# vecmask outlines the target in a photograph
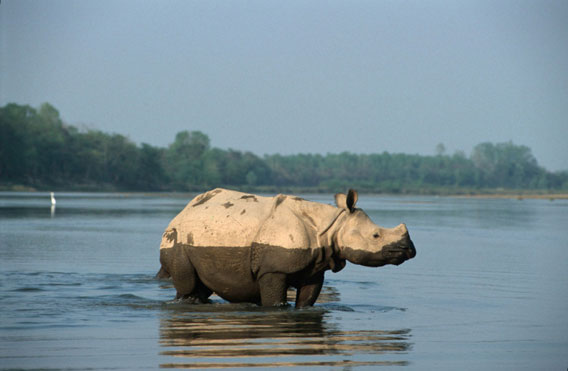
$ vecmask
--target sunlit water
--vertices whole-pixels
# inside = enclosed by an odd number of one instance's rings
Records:
[[[480,200],[449,198],[360,196],[359,205],[379,224],[390,227],[406,222],[417,249],[417,257],[397,267],[367,268],[349,264],[341,273],[327,273],[324,289],[315,307],[307,309],[265,309],[253,305],[229,304],[213,295],[213,305],[192,305],[174,302],[175,291],[169,282],[152,279],[158,269],[159,243],[165,227],[189,200],[189,196],[98,194],[57,194],[57,208],[51,209],[49,194],[0,193],[0,369],[128,369],[253,367],[283,366],[301,369],[309,367],[324,369],[373,369],[379,366],[401,366],[408,369],[538,369],[565,370],[568,366],[568,202],[559,200]],[[306,195],[308,199],[330,203],[332,195]]]

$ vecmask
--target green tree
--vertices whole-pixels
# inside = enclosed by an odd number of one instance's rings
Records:
[[[250,152],[211,148],[209,137],[198,131],[184,131],[177,133],[174,141],[166,148],[154,147],[148,144],[137,145],[121,134],[109,134],[94,130],[83,132],[63,122],[56,108],[45,102],[37,109],[12,103],[0,108],[0,182],[42,187],[61,186],[115,187],[119,189],[140,190],[201,190],[216,186],[239,187],[262,186],[266,185],[311,187],[334,192],[349,187],[356,187],[362,190],[378,192],[424,192],[441,187],[493,188],[497,187],[533,189],[568,189],[568,171],[551,173],[539,166],[529,147],[509,143],[479,143],[468,159],[462,151],[450,156],[445,154],[445,147],[438,145],[436,156],[424,156],[395,153],[356,154],[347,152],[336,154],[300,154],[284,156],[276,154],[261,158]]]
[[[152,190],[160,190],[162,186],[167,180],[162,164],[163,150],[145,143],[143,143],[139,151],[138,162],[136,168],[135,181],[137,189]]]
[[[204,154],[209,150],[210,142],[208,136],[198,131],[183,131],[176,134],[175,140],[168,148],[164,157],[164,167],[169,177],[172,181],[175,188],[189,190],[201,185],[206,184],[206,178],[203,173],[204,161]]]
[[[35,159],[31,155],[32,148],[29,137],[27,135],[29,118],[36,115],[35,110],[29,106],[21,106],[14,104],[8,104],[0,109],[0,179],[15,181],[24,181],[28,174],[27,170]]]
[[[474,148],[471,159],[474,165],[480,173],[478,177],[478,182],[490,187],[508,187],[512,188],[531,187],[535,186],[535,179],[541,179],[545,169],[540,168],[529,147],[515,145],[511,142],[497,144],[489,143],[481,143]]]

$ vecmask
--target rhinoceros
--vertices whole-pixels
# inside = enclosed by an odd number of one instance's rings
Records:
[[[229,302],[251,302],[266,306],[287,305],[287,288],[296,287],[296,307],[312,306],[316,302],[323,284],[325,271],[330,270],[337,272],[344,268],[346,261],[365,266],[377,267],[389,264],[398,265],[415,256],[416,251],[405,224],[392,228],[384,228],[374,224],[364,211],[355,207],[358,197],[357,191],[334,195],[337,207],[330,205],[308,201],[298,197],[280,194],[274,197],[266,197],[218,188],[197,196],[171,221],[163,234],[160,250],[161,270],[157,273],[158,278],[172,278],[177,293],[176,298],[205,303],[213,292]]]

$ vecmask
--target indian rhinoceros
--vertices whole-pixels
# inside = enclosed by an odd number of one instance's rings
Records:
[[[314,304],[321,290],[326,270],[340,271],[348,261],[365,266],[375,267],[391,264],[398,265],[417,254],[404,223],[391,229],[381,227],[373,223],[366,213],[356,207],[357,191],[334,195],[337,207],[309,201],[293,196],[283,195],[264,197],[218,188],[197,196],[170,222],[163,235],[160,250],[161,269],[156,277],[171,278],[177,291],[177,298],[206,303],[213,292],[229,302],[250,302],[268,306],[287,305],[287,287],[296,287],[296,307],[310,306]]]

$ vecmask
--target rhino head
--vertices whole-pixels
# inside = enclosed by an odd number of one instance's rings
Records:
[[[338,207],[345,209],[343,220],[336,234],[335,244],[339,251],[340,258],[345,259],[355,264],[373,267],[377,267],[389,264],[398,265],[416,256],[416,251],[405,224],[401,224],[394,228],[384,228],[373,223],[365,212],[355,207],[358,198],[356,190],[349,190],[348,194],[336,194],[335,199]]]

